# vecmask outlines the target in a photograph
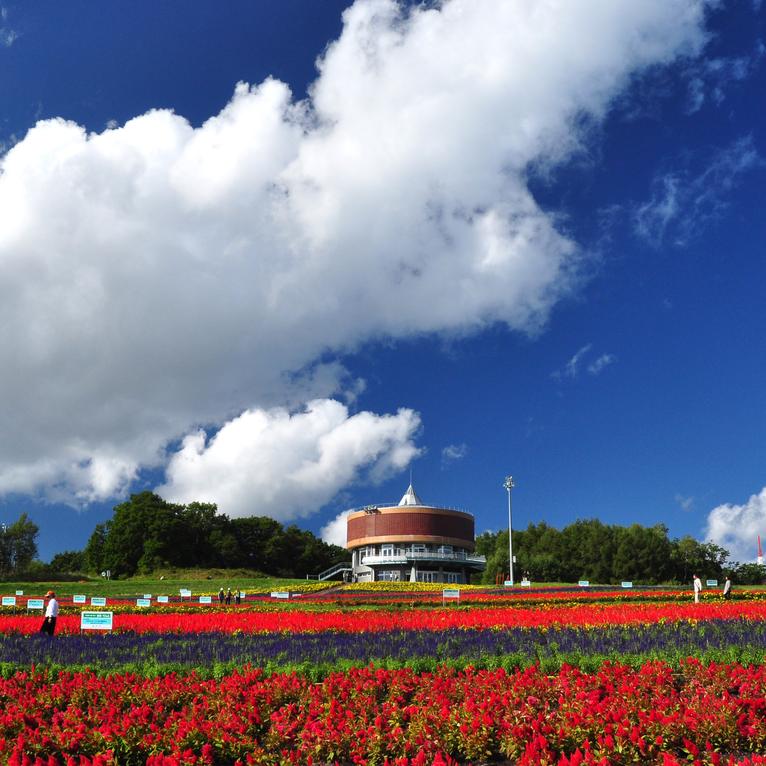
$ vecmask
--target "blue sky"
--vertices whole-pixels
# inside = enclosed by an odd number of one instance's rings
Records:
[[[0,521],[12,521],[24,510],[38,522],[40,557],[83,546],[93,528],[128,493],[149,487],[176,501],[210,500],[231,516],[263,513],[331,536],[346,508],[399,499],[413,470],[415,487],[424,501],[474,512],[479,532],[508,523],[503,476],[514,474],[514,527],[542,521],[558,526],[592,516],[611,523],[667,524],[672,535],[716,540],[744,562],[755,556],[755,534],[766,534],[764,257],[766,14],[759,2],[534,3],[464,0],[409,7],[386,0],[349,2],[282,0],[272,3],[0,3],[0,263],[0,429]]]

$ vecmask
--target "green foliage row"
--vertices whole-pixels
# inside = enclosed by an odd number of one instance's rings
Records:
[[[547,674],[557,674],[564,665],[575,667],[584,672],[593,673],[598,671],[604,663],[618,663],[637,669],[649,661],[662,661],[678,669],[682,662],[692,657],[704,663],[759,665],[766,662],[766,648],[755,646],[733,646],[721,649],[708,649],[692,653],[685,649],[671,647],[666,650],[632,654],[613,652],[601,654],[591,654],[576,652],[559,652],[554,649],[532,655],[521,652],[500,655],[486,654],[479,657],[456,657],[452,658],[422,657],[404,660],[396,658],[385,658],[366,663],[365,667],[393,670],[407,668],[419,673],[435,673],[446,667],[461,671],[467,667],[486,670],[503,669],[509,672],[537,665]],[[249,666],[241,661],[219,662],[191,667],[182,663],[160,663],[153,656],[145,660],[103,667],[93,663],[86,665],[61,665],[53,663],[44,666],[54,679],[58,674],[90,671],[103,676],[125,673],[151,678],[161,677],[172,673],[182,675],[193,672],[202,679],[213,678],[219,680]],[[333,662],[314,663],[309,661],[294,663],[269,662],[259,666],[265,675],[295,673],[314,682],[321,682],[332,673],[348,671],[360,665],[357,661],[340,659]],[[18,672],[28,672],[28,666],[0,660],[0,677],[8,679]]]
[[[527,572],[533,581],[552,581],[575,582],[582,580],[604,584],[632,581],[640,584],[689,583],[695,573],[702,578],[722,579],[727,570],[728,552],[712,542],[702,543],[689,536],[670,540],[667,527],[663,523],[648,528],[635,523],[631,526],[607,525],[595,519],[577,521],[559,530],[545,523],[530,524],[527,529],[513,532],[513,552],[516,559],[514,570],[517,579]],[[497,533],[487,532],[477,536],[476,550],[487,557],[487,566],[482,578],[483,583],[495,583],[497,577],[509,572],[509,547],[508,534],[506,530]],[[756,565],[745,565],[741,568],[736,563],[728,567],[735,575],[735,581],[744,584],[762,583],[765,569]]]

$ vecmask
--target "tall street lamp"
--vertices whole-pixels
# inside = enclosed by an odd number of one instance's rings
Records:
[[[505,478],[503,486],[506,488],[508,495],[508,508],[509,530],[509,557],[510,585],[514,586],[513,565],[512,530],[512,516],[511,491],[514,486],[514,482],[513,477],[509,475]]]

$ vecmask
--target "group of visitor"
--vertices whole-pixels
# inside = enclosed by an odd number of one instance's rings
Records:
[[[699,604],[700,594],[703,588],[701,580],[696,574],[693,574],[693,582],[694,602]],[[723,594],[723,598],[728,600],[731,596],[731,589],[732,585],[730,577],[727,576],[724,583],[722,594]]]
[[[230,605],[233,599],[235,604],[238,605],[241,603],[241,594],[238,588],[233,595],[231,588],[228,588],[225,593],[223,588],[220,588],[218,595],[218,600],[221,605]]]

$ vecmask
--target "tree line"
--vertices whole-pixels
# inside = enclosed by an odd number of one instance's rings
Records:
[[[48,565],[36,559],[38,526],[23,513],[15,523],[0,526],[0,580],[26,576],[31,579],[60,578],[68,574],[110,572],[112,577],[126,577],[167,568],[244,568],[279,577],[304,577],[350,559],[346,549],[325,543],[310,532],[261,516],[230,519],[210,503],[172,504],[147,490],[114,507],[112,519],[96,526],[83,551],[58,552]],[[542,522],[513,532],[514,574],[517,581],[526,573],[536,582],[575,582],[582,580],[604,584],[631,581],[642,584],[689,583],[693,574],[718,580],[729,573],[738,584],[764,583],[766,566],[728,562],[728,551],[711,542],[702,543],[689,536],[670,540],[665,524],[648,527],[609,525],[592,518],[578,521],[559,529]],[[481,533],[476,539],[476,552],[488,558],[480,581],[490,585],[509,574],[508,531]]]
[[[111,577],[127,577],[137,574],[147,574],[162,568],[244,568],[279,577],[302,578],[308,574],[317,573],[349,558],[345,549],[326,543],[311,533],[292,525],[285,527],[274,519],[256,516],[232,519],[218,512],[216,504],[195,502],[185,505],[171,503],[147,490],[116,506],[111,519],[96,526],[83,551],[66,551],[56,554],[48,565],[36,560],[38,528],[24,515],[0,536],[0,577],[8,578],[28,574],[35,579],[77,572],[95,574],[109,570]]]
[[[669,538],[667,527],[663,524],[646,527],[636,524],[625,526],[605,524],[596,519],[577,521],[559,530],[545,523],[531,524],[524,530],[513,530],[514,575],[517,581],[526,573],[537,582],[576,582],[583,579],[595,583],[614,584],[629,580],[644,584],[688,583],[694,573],[703,578],[719,579],[728,574],[741,584],[763,583],[766,570],[763,566],[728,561],[729,551],[711,542],[702,543],[689,536],[676,539]],[[487,557],[487,565],[481,581],[490,584],[509,572],[509,547],[508,530],[480,534],[476,540],[476,552]]]

